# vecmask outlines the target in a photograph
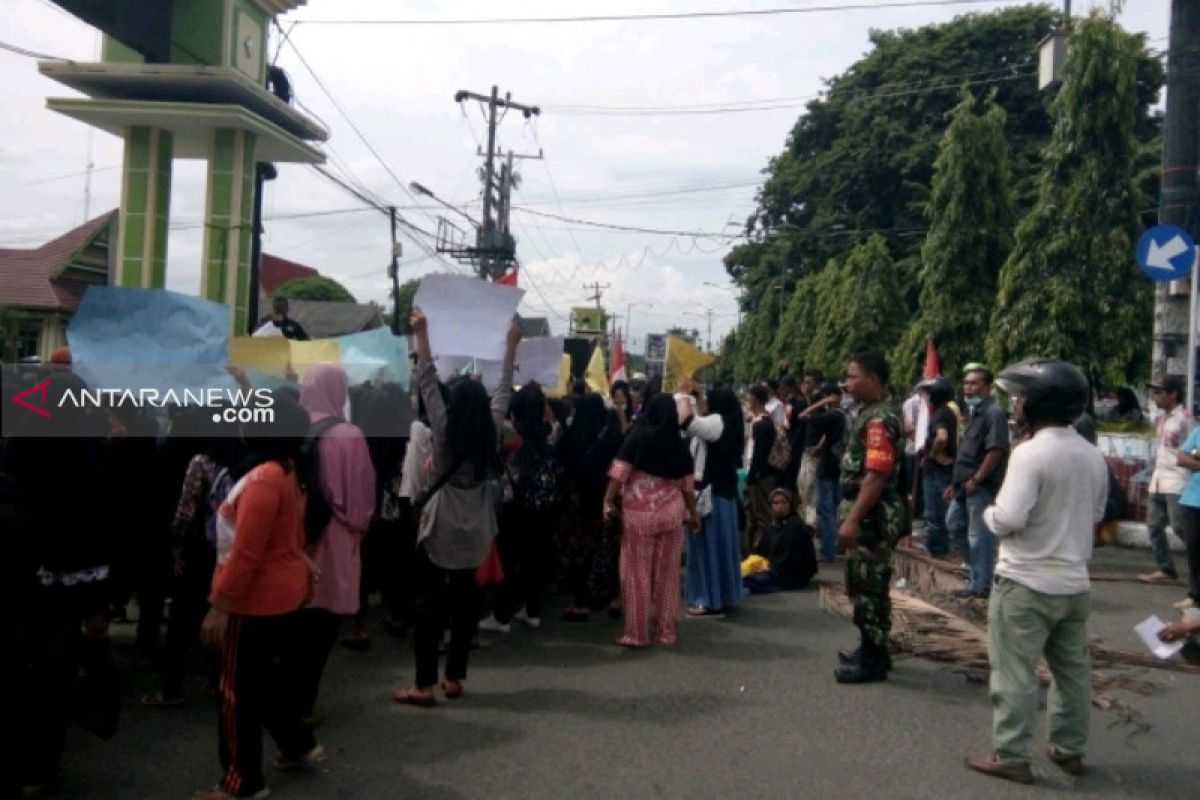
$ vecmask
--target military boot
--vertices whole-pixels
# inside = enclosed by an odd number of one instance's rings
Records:
[[[860,649],[861,654],[857,663],[843,665],[835,670],[835,677],[838,683],[849,684],[859,684],[886,680],[888,675],[888,656],[886,648],[864,641]]]
[[[837,655],[839,663],[844,666],[852,666],[860,663],[862,655],[863,646],[860,641],[860,645],[856,648],[839,650]],[[890,655],[887,648],[883,648],[883,658],[886,669],[890,670],[892,666]],[[865,636],[861,638],[865,641]]]

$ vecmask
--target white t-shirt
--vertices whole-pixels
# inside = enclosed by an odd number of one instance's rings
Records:
[[[1179,465],[1177,457],[1180,448],[1190,432],[1190,418],[1182,405],[1178,405],[1169,413],[1159,415],[1156,421],[1156,460],[1148,491],[1152,494],[1181,494],[1192,474],[1190,470]]]
[[[1095,525],[1103,518],[1108,490],[1108,470],[1102,454],[1070,427],[1053,427],[1041,429],[1031,440],[1012,449],[1005,478],[994,505],[984,511],[984,523],[1000,538],[999,559],[994,572],[1038,592],[1054,595],[1079,594],[1090,589],[1087,563],[1091,559]]]

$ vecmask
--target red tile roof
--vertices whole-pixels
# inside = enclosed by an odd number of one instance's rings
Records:
[[[318,271],[314,268],[272,255],[263,252],[260,263],[259,280],[261,290],[269,296],[284,283],[297,278],[318,276]]]
[[[78,281],[59,277],[65,266],[100,233],[115,220],[118,211],[114,210],[93,219],[37,248],[29,250],[11,249],[0,250],[0,304],[21,308],[59,309],[73,312],[77,307],[87,285]],[[115,239],[109,245],[116,247]]]

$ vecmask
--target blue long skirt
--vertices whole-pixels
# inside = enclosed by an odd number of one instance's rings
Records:
[[[734,607],[742,597],[743,591],[740,569],[740,551],[736,499],[713,496],[713,511],[702,520],[702,527],[699,533],[686,532],[686,597],[688,604],[715,611]]]

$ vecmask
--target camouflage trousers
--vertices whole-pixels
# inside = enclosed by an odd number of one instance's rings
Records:
[[[889,594],[892,576],[892,547],[881,545],[873,548],[855,547],[848,553],[846,565],[846,584],[848,596],[853,602],[853,621],[870,641],[881,647],[887,647],[891,625],[892,608]]]

